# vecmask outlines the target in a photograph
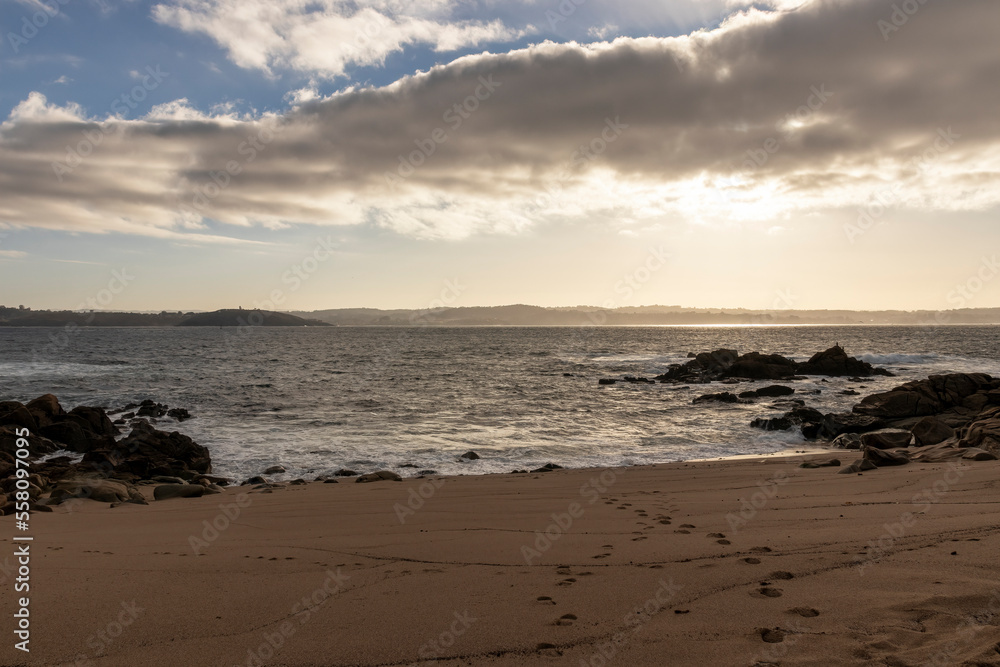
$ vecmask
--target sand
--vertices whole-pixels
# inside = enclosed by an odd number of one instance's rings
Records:
[[[31,653],[13,650],[13,518],[0,519],[4,632],[1,665],[509,665],[1000,665],[1000,463],[915,464],[856,475],[837,475],[836,468],[799,469],[797,459],[769,459],[641,467],[372,483],[313,483],[243,496],[248,486],[201,499],[180,499],[115,507],[90,501],[31,516]]]

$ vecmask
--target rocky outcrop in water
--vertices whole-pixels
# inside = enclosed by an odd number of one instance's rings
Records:
[[[874,367],[868,363],[847,355],[843,348],[837,345],[815,355],[806,362],[798,362],[779,355],[766,355],[755,351],[740,356],[736,350],[724,349],[699,354],[685,364],[677,364],[655,379],[662,382],[705,383],[735,378],[757,380],[786,380],[806,375],[871,377],[876,375],[893,376],[887,369]]]

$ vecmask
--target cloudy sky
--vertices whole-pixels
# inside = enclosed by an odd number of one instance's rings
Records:
[[[769,0],[159,0],[0,0],[0,304],[73,309],[114,284],[113,309],[208,309],[278,303],[281,309],[426,307],[441,299],[454,305],[676,305],[765,308],[946,308],[1000,306],[1000,122],[1000,50],[995,46],[1000,6],[995,0]]]

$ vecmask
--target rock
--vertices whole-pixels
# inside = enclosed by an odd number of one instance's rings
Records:
[[[205,493],[206,488],[200,485],[182,484],[167,484],[154,487],[154,499],[158,501],[175,498],[195,498],[202,497]]]
[[[7,425],[15,427],[26,428],[32,433],[36,432],[38,428],[37,422],[29,410],[22,404],[15,402],[5,402],[0,405],[0,426],[5,426]]]
[[[838,467],[842,464],[839,459],[831,459],[823,461],[813,461],[805,462],[800,465],[800,468],[811,469],[826,467]]]
[[[167,414],[168,406],[154,402],[154,401],[148,399],[141,402],[137,413],[138,417],[151,417],[156,418],[161,417]]]
[[[46,394],[31,401],[25,406],[35,419],[38,427],[42,427],[51,424],[58,418],[66,415],[57,398],[51,394]]]
[[[275,465],[266,469],[262,474],[264,475],[285,473],[286,469],[280,465]]]
[[[794,361],[778,355],[765,355],[755,352],[751,352],[741,357],[737,360],[722,373],[724,377],[740,377],[758,380],[775,380],[788,378],[797,374],[797,366]]]
[[[324,479],[323,482],[325,484],[336,484],[340,482],[336,479],[330,478],[326,479]]]
[[[297,486],[302,485],[306,485],[307,483],[304,479],[298,478],[300,479],[291,480],[288,485],[295,485]]]
[[[916,446],[925,446],[934,445],[952,438],[956,435],[955,430],[937,418],[928,416],[917,422],[911,429],[915,442]]]
[[[270,485],[270,482],[261,476],[255,476],[248,479],[241,484],[241,486],[252,485],[259,485],[261,484]]]
[[[655,384],[655,381],[649,379],[645,377],[640,377],[626,376],[622,379],[628,383],[651,384]]]
[[[481,458],[476,452],[472,451],[468,451],[460,456],[461,459],[472,460],[477,460]]]
[[[779,417],[775,418],[760,418],[753,420],[750,424],[751,427],[761,429],[767,431],[781,431],[790,430],[794,425],[790,419],[786,417]]]
[[[863,446],[879,449],[892,449],[904,447],[908,447],[911,443],[912,435],[909,431],[894,429],[884,429],[878,431],[866,433],[861,436],[861,441]]]
[[[879,467],[894,466],[902,465],[910,463],[910,455],[904,450],[885,450],[873,448],[866,448],[864,451],[864,458]]]
[[[852,413],[835,413],[824,415],[821,432],[823,436],[829,439],[833,439],[844,433],[862,433],[879,429],[885,427],[886,423],[881,417]]]
[[[104,410],[100,408],[84,406],[79,406],[70,411],[69,416],[80,421],[78,421],[84,429],[98,436],[116,436],[120,434],[120,431],[109,418]]]
[[[962,459],[974,461],[988,461],[997,460],[998,456],[992,452],[977,448],[965,448],[963,450]]]
[[[382,481],[402,481],[402,478],[396,473],[389,471],[379,471],[359,476],[356,481],[358,483],[368,483]]]
[[[974,421],[965,431],[958,445],[964,448],[976,448],[988,451],[996,455],[1000,455],[1000,414],[985,413],[985,418]]]
[[[191,416],[188,410],[183,408],[174,408],[168,410],[166,415],[173,418],[180,422],[187,420],[191,418]]]
[[[853,450],[861,450],[862,444],[861,435],[854,433],[845,433],[836,437],[831,444],[835,447]]]
[[[208,481],[210,484],[214,484],[223,487],[230,485],[233,480],[227,478],[210,475],[206,475],[198,474],[191,481],[198,482]]]
[[[84,453],[93,449],[92,439],[80,424],[74,421],[66,421],[57,423],[51,423],[38,429],[40,435],[62,445],[67,449],[71,451]]]
[[[617,380],[615,379],[609,379],[601,378],[603,379],[599,379],[599,385],[612,385],[616,384]]]
[[[704,395],[694,399],[692,403],[696,404],[708,402],[735,403],[741,402],[737,395],[729,392]]]
[[[868,363],[847,355],[843,348],[837,345],[815,355],[808,361],[798,366],[798,373],[805,375],[840,376],[868,376],[877,375],[892,376],[891,372],[881,368],[876,368]]]
[[[983,406],[974,411],[980,410],[988,403],[990,391],[1000,388],[1000,382],[986,374],[962,374],[936,375],[923,380],[908,382],[887,392],[876,394],[866,397],[854,408],[854,412],[889,419],[899,419],[935,415],[952,408],[969,408],[966,403]],[[978,393],[982,393],[983,399],[966,400]]]
[[[158,475],[153,477],[151,481],[157,482],[163,484],[179,484],[183,485],[188,483],[179,477]]]
[[[57,504],[69,498],[84,498],[109,503],[129,501],[137,497],[143,501],[144,499],[139,491],[133,486],[125,482],[114,480],[90,477],[92,478],[83,478],[65,479],[58,482],[49,497]]]
[[[211,473],[211,459],[208,450],[195,442],[189,437],[178,432],[166,432],[157,430],[144,422],[136,425],[126,438],[114,444],[112,451],[122,458],[121,462],[114,468],[116,472],[127,472],[135,474],[142,478],[149,478],[157,474],[177,476],[187,479],[192,478],[198,473],[205,474]]]
[[[878,467],[870,461],[864,459],[860,459],[839,471],[838,474],[854,474],[870,470],[874,470]]]
[[[439,474],[437,471],[433,470],[422,470],[418,472],[418,476],[424,476],[435,475]]]
[[[795,389],[782,385],[771,385],[752,392],[754,394],[758,397],[781,397],[791,395],[795,393]]]
[[[843,390],[837,393],[840,395],[849,396],[857,396],[861,393],[857,391],[852,389],[847,389],[849,390]]]
[[[333,473],[334,476],[341,477],[351,477],[358,476],[357,472],[347,469],[341,469]]]
[[[540,473],[549,472],[555,470],[562,469],[562,466],[552,463],[548,463],[541,467],[531,471],[533,473]]]

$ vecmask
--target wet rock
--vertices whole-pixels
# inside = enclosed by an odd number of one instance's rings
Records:
[[[206,489],[203,485],[181,484],[167,484],[154,487],[154,499],[158,501],[176,498],[195,498],[202,497],[205,493]]]
[[[356,483],[367,483],[383,481],[402,481],[402,478],[397,474],[393,472],[383,470],[359,476],[356,481]]]
[[[183,408],[172,408],[167,411],[166,415],[175,419],[180,422],[182,422],[192,418],[192,417],[188,410]]]
[[[824,415],[822,423],[821,434],[828,439],[833,439],[844,433],[862,433],[883,428],[887,425],[884,419],[875,416],[852,413],[835,413]]]
[[[468,451],[460,456],[461,459],[472,460],[477,460],[481,458],[476,452],[472,451]]]
[[[540,473],[549,472],[555,470],[562,469],[562,466],[552,463],[548,463],[543,466],[539,468],[535,469],[530,472],[535,473]]]
[[[728,392],[704,395],[694,399],[692,403],[696,404],[709,402],[732,403],[740,403],[741,399],[735,394]]]
[[[772,385],[756,390],[744,392],[739,395],[740,398],[780,397],[791,395],[795,393],[795,389],[781,385]]]
[[[616,384],[617,380],[616,379],[602,378],[603,379],[599,379],[599,385],[612,385]]]
[[[265,475],[269,475],[285,473],[286,469],[280,465],[274,465],[266,469],[262,474]]]
[[[334,476],[341,477],[352,477],[359,476],[357,472],[347,469],[341,469],[333,473]]]
[[[874,448],[866,448],[864,451],[864,458],[879,467],[895,466],[904,465],[910,463],[910,455],[904,450],[885,450]]]
[[[928,416],[923,418],[915,424],[911,429],[916,446],[925,446],[934,445],[949,439],[953,438],[956,434],[955,430],[937,418]]]
[[[867,376],[880,375],[892,377],[893,373],[881,368],[877,368],[866,362],[848,356],[842,347],[837,345],[815,355],[808,361],[797,366],[797,373],[805,375],[841,376]]]
[[[258,485],[263,484],[268,485],[271,483],[262,476],[255,476],[248,479],[241,484],[241,486],[252,485]]]

